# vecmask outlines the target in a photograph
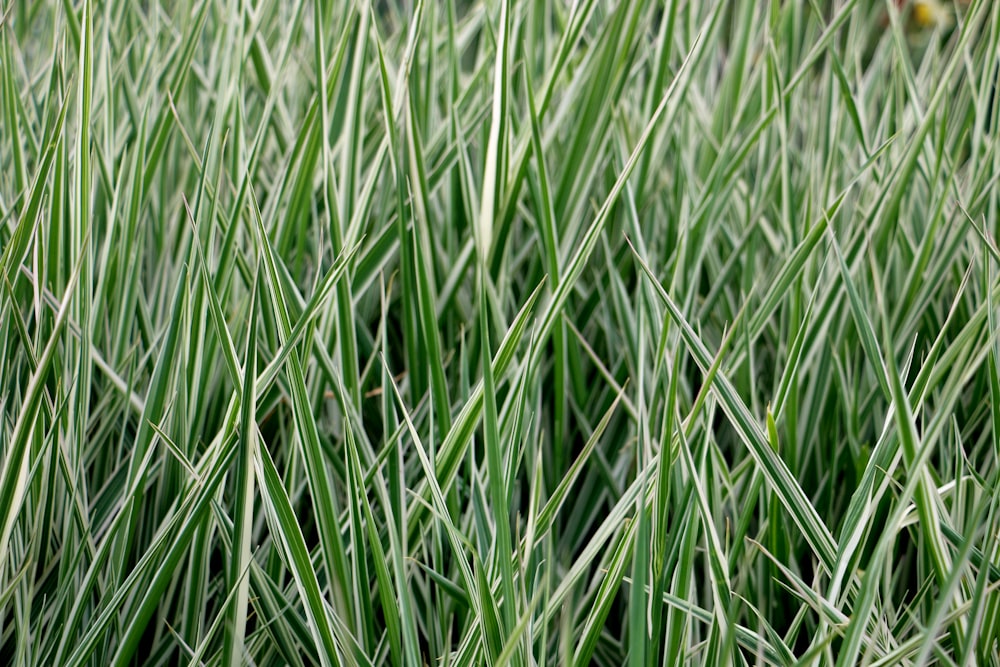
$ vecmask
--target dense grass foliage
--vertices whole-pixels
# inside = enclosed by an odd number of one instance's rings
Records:
[[[952,24],[921,28],[897,2],[520,0],[378,1],[193,0],[130,2],[0,0],[0,665],[838,665],[1000,665],[1000,340],[998,108],[994,99],[1000,56],[1000,2],[949,3]]]

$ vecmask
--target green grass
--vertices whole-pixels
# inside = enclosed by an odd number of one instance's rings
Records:
[[[1000,2],[957,4],[955,26],[942,34],[918,31],[892,1],[740,2],[506,0],[438,2],[0,0],[0,665],[838,665],[1000,665],[1000,283],[997,78],[1000,65]]]

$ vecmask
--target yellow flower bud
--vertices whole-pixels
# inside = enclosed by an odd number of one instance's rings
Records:
[[[913,5],[912,13],[912,17],[915,23],[922,28],[947,28],[951,26],[953,18],[951,13],[946,6],[942,4],[939,0],[916,0]]]

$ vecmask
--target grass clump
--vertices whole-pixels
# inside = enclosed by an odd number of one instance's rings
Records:
[[[15,665],[293,665],[1000,664],[1000,377],[998,373],[997,124],[1000,5],[983,0],[949,6],[951,20],[923,27],[898,3],[512,1],[374,2],[183,0],[167,3],[3,2],[0,37],[0,663]]]

